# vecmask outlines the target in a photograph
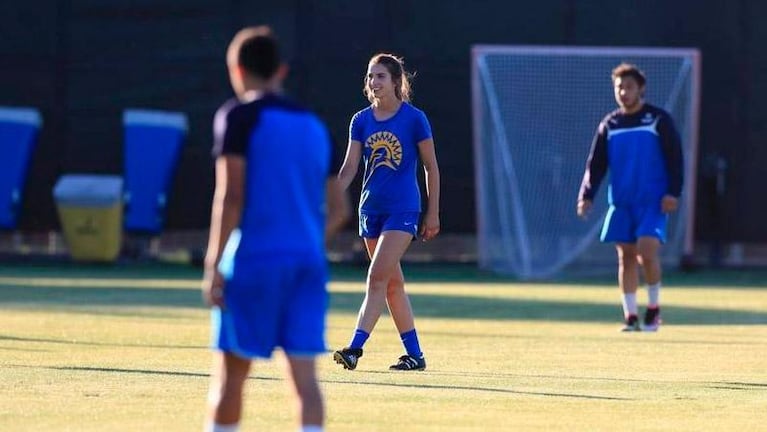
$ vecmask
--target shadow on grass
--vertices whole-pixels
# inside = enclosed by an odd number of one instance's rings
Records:
[[[62,366],[43,366],[39,368],[61,371],[90,372],[127,374],[150,375],[171,376],[192,377],[209,378],[211,374],[205,373],[174,371],[151,370],[145,369],[132,369],[116,368],[94,367]]]
[[[324,383],[357,385],[366,386],[384,386],[423,389],[463,390],[520,394],[528,395],[607,400],[632,400],[631,398],[613,397],[567,393],[520,391],[501,388],[470,386],[455,386],[423,384],[388,383],[353,380],[336,380],[320,379]],[[210,373],[140,369],[111,368],[88,366],[43,366],[8,364],[8,368],[45,369],[60,371],[149,375],[189,377],[210,378]],[[488,377],[502,377],[506,379],[517,378],[535,378],[595,381],[639,382],[656,383],[677,383],[673,381],[664,381],[640,379],[585,376],[537,375],[485,373],[454,373],[435,371],[423,372],[423,374],[430,376],[440,375],[445,376],[455,375],[463,378],[471,376]],[[740,390],[763,391],[767,390],[767,383],[737,382],[714,382],[702,381],[698,383],[711,388],[730,390]],[[396,375],[402,372],[380,371],[361,371],[356,373],[360,375],[370,374],[379,375]],[[251,375],[248,379],[262,381],[284,381],[284,378],[267,377]]]
[[[23,337],[11,336],[0,334],[0,341],[23,342],[71,345],[97,346],[116,347],[131,347],[148,348],[171,349],[203,349],[208,350],[209,346],[195,345],[181,345],[159,344],[151,344],[116,342],[97,342],[81,340],[45,338],[29,337]]]
[[[521,391],[505,388],[470,386],[461,386],[441,385],[371,382],[344,380],[333,380],[321,379],[320,383],[345,384],[361,386],[390,387],[435,390],[445,390],[452,391],[457,390],[502,393],[551,397],[599,400],[614,400],[618,401],[633,400],[630,398],[570,393]],[[13,367],[34,368],[47,369],[59,371],[68,371],[92,373],[106,373],[190,377],[209,378],[211,374],[205,373],[173,371],[94,367],[60,366],[43,366],[9,365]],[[281,378],[256,376],[251,375],[248,379],[262,381],[285,381]],[[400,372],[389,372],[395,374]]]
[[[55,308],[68,307],[73,307],[94,309],[99,306],[146,306],[192,308],[197,307],[202,308],[203,304],[199,290],[193,289],[158,288],[139,288],[127,286],[93,287],[80,286],[76,287],[50,287],[10,285],[0,282],[0,305],[7,304],[27,304],[48,305]]]
[[[616,272],[612,270],[598,275],[564,275],[548,280],[523,281],[513,276],[496,274],[479,268],[476,264],[468,263],[403,263],[402,267],[407,281],[420,282],[470,283],[474,284],[495,283],[523,283],[529,285],[578,285],[617,286]],[[703,269],[687,272],[669,269],[664,272],[664,283],[670,286],[732,288],[767,288],[767,268],[746,268],[744,269]],[[331,268],[332,280],[364,283],[367,270],[367,262],[356,264],[334,264]]]
[[[409,295],[417,317],[424,317],[462,319],[525,320],[540,321],[589,322],[618,322],[622,316],[622,311],[618,302],[614,305],[583,302],[571,302],[531,299],[512,299],[466,296],[445,296],[419,293]],[[767,311],[763,312],[670,306],[663,306],[664,319],[667,323],[680,324],[715,325],[744,325],[767,324]],[[349,293],[332,293],[331,310],[355,314],[358,310],[363,298],[363,294]]]
[[[199,291],[195,289],[159,288],[138,288],[126,286],[102,287],[55,287],[21,286],[0,282],[0,306],[4,307],[60,310],[98,314],[141,315],[139,311],[109,309],[112,308],[149,307],[168,308],[203,308]],[[422,317],[481,320],[485,319],[578,322],[617,322],[622,314],[619,304],[595,303],[532,299],[516,299],[469,296],[448,296],[418,293],[410,296],[417,316]],[[767,324],[767,312],[672,306],[664,306],[663,313],[667,324],[725,325],[746,325]],[[362,293],[342,293],[331,294],[331,311],[356,314],[363,299]]]
[[[5,262],[1,256],[0,276],[15,277],[94,278],[167,279],[185,279],[200,280],[202,272],[199,267],[184,264],[152,262],[121,262],[104,264],[66,263],[56,261],[48,263],[32,260]],[[408,263],[403,263],[403,269],[407,280],[412,282],[455,283],[468,283],[480,285],[487,283],[524,283],[528,285],[583,285],[616,286],[616,273],[612,270],[597,276],[565,275],[550,280],[540,281],[522,281],[513,276],[503,275],[480,269],[476,263]],[[767,268],[745,268],[701,269],[685,272],[667,268],[664,274],[664,283],[668,286],[735,288],[751,288],[762,289],[767,288]],[[332,263],[330,267],[332,279],[336,281],[347,281],[364,283],[368,262],[361,263]]]
[[[32,259],[9,261],[4,261],[0,254],[0,260],[4,265],[0,267],[0,276],[9,277],[32,277],[77,278],[120,278],[143,279],[200,279],[202,275],[202,269],[194,266],[171,263],[149,262],[84,263],[80,263],[57,260],[49,262]]]
[[[508,388],[499,388],[471,386],[421,384],[390,383],[378,382],[364,382],[348,380],[321,380],[322,383],[345,384],[367,386],[382,386],[403,388],[426,389],[447,390],[451,391],[455,390],[476,391],[525,395],[564,398],[569,398],[599,400],[614,400],[619,401],[634,400],[629,398],[594,395],[570,393],[522,391],[515,390]]]
[[[760,383],[738,382],[719,382],[709,387],[712,388],[734,390],[757,391],[767,391],[767,383]]]

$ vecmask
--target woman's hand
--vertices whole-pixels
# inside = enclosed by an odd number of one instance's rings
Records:
[[[420,231],[420,235],[423,241],[427,241],[432,239],[437,236],[440,231],[440,222],[438,213],[433,213],[427,212],[423,220],[422,225]]]

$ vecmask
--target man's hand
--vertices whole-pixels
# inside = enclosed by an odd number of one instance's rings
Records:
[[[202,296],[206,305],[211,306],[217,306],[223,308],[224,306],[223,296],[224,290],[224,279],[220,272],[215,268],[205,270],[201,286]]]
[[[584,200],[579,200],[577,204],[577,215],[582,218],[585,219],[588,215],[590,211],[592,206],[592,202],[591,200],[583,199]]]
[[[670,213],[675,212],[678,208],[678,198],[671,195],[664,195],[661,201],[661,209],[662,213]]]

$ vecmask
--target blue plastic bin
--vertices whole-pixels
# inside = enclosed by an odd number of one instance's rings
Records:
[[[31,108],[0,107],[0,229],[15,229],[17,225],[22,195],[32,153],[36,144],[42,122],[40,114],[38,110]]]
[[[187,117],[184,113],[151,110],[129,109],[124,112],[123,119],[125,144],[124,149],[125,210],[124,227],[126,231],[157,235],[163,229],[165,220],[165,210],[173,178],[188,127]]]

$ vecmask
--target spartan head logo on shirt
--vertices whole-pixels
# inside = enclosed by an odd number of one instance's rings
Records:
[[[371,148],[371,153],[367,169],[368,177],[370,177],[374,171],[380,167],[385,166],[393,170],[397,170],[402,161],[402,147],[397,137],[389,131],[380,131],[370,136],[365,143],[366,148]]]

